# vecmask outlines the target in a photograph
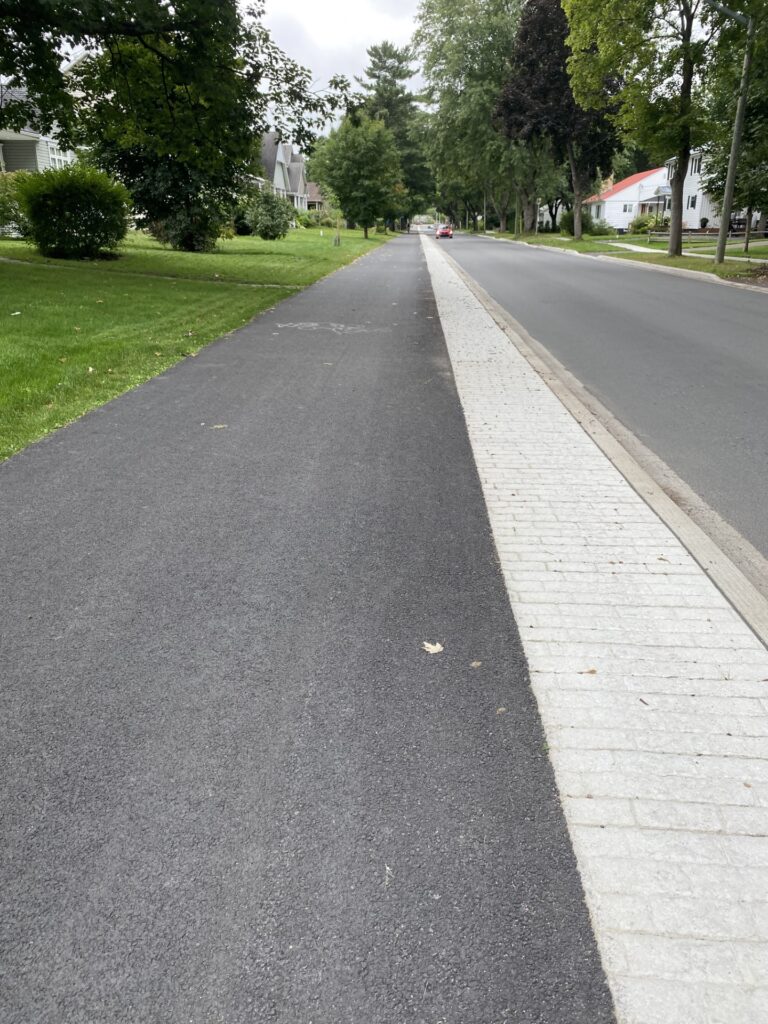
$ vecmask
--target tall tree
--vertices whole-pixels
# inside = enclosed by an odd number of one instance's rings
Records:
[[[625,132],[659,164],[674,156],[675,162],[671,182],[671,205],[669,256],[682,254],[683,188],[692,148],[704,142],[703,87],[712,36],[711,19],[704,0],[562,0],[570,26],[568,44],[573,52],[569,62],[572,89],[577,101],[587,107],[606,107],[605,81],[618,81],[618,122]]]
[[[369,64],[364,71],[364,77],[356,79],[365,93],[362,108],[371,118],[383,121],[392,133],[399,153],[403,188],[397,202],[398,209],[394,211],[408,221],[432,202],[434,195],[434,180],[426,159],[424,148],[424,116],[417,106],[417,98],[407,87],[415,72],[413,51],[410,47],[398,48],[387,40],[368,49]]]
[[[730,22],[722,28],[707,90],[708,140],[705,146],[703,173],[707,191],[720,203],[723,198],[728,167],[735,110],[740,88],[741,69],[746,33],[743,26]],[[744,248],[748,252],[752,213],[757,210],[768,217],[768,41],[764,33],[758,33],[755,43],[747,100],[745,121],[738,162],[734,194],[734,208],[747,210],[747,227]],[[768,23],[768,0],[751,0],[747,11],[762,24]]]
[[[88,158],[123,181],[131,190],[138,213],[160,228],[157,235],[187,249],[211,248],[223,220],[229,216],[248,177],[256,171],[258,140],[270,121],[299,141],[308,141],[318,122],[326,118],[332,100],[310,93],[310,72],[291,61],[277,48],[259,21],[260,7],[243,14],[235,0],[180,0],[173,6],[177,19],[186,11],[191,17],[141,37],[107,36],[70,73],[73,93],[70,137],[87,150]]]
[[[515,196],[523,207],[527,228],[532,228],[535,222],[538,194],[545,192],[541,178],[554,175],[554,163],[547,147],[523,145],[510,141],[495,121],[494,112],[508,69],[508,61],[520,15],[520,0],[422,0],[418,14],[415,41],[422,58],[424,76],[428,86],[428,98],[435,107],[429,144],[430,154],[439,184],[445,181],[464,181],[470,191],[486,196],[494,208],[503,231]]]
[[[393,204],[393,193],[400,182],[400,165],[397,148],[392,133],[382,121],[372,119],[359,113],[345,117],[339,127],[318,143],[311,159],[309,172],[312,178],[333,191],[347,220],[363,226],[365,238],[377,219],[384,216]]]
[[[559,0],[526,0],[510,59],[511,70],[502,90],[497,111],[510,139],[528,144],[536,140],[548,141],[559,159],[568,160],[573,195],[574,238],[582,238],[582,202],[589,194],[597,174],[610,174],[612,158],[618,146],[616,131],[603,110],[583,108],[574,100],[566,67],[570,52],[566,44],[568,23]]]

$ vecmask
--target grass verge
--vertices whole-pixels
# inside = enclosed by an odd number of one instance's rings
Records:
[[[729,279],[738,279],[748,284],[750,280],[759,281],[764,280],[768,274],[768,264],[757,263],[753,264],[726,260],[723,264],[716,264],[712,261],[694,257],[670,257],[664,254],[648,254],[614,251],[610,255],[618,259],[628,260],[662,266],[708,273],[718,277]]]
[[[380,244],[377,237],[365,242],[361,234],[344,233],[341,247],[333,247],[332,232],[296,231],[283,242],[270,243],[243,237],[222,242],[221,251],[211,254],[175,253],[142,236],[131,236],[118,260],[78,262],[45,259],[23,242],[0,239],[0,256],[15,262],[0,261],[0,459],[4,459],[97,406],[142,383],[296,291]]]

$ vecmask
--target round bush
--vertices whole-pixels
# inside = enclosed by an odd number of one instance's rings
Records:
[[[21,206],[29,224],[29,235],[43,255],[65,258],[93,258],[101,252],[113,250],[127,233],[130,196],[124,186],[114,181],[104,172],[78,164],[27,176],[17,186]]]
[[[276,240],[285,236],[288,232],[295,215],[294,207],[289,201],[279,196],[269,189],[265,188],[254,196],[245,218],[251,226],[254,233],[266,240]]]
[[[181,251],[198,252],[210,252],[215,249],[225,218],[221,211],[215,205],[199,202],[186,206],[181,206],[172,214],[163,220],[150,223],[149,228],[153,236],[160,242]]]

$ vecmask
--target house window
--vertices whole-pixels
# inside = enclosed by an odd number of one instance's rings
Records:
[[[633,212],[633,203],[627,203],[623,204],[623,211],[624,213]]]
[[[694,194],[687,197],[687,201],[686,208],[689,209],[696,209],[697,195]]]
[[[668,181],[672,179],[674,172],[674,162],[670,162],[667,166],[667,179]]]
[[[691,159],[690,168],[690,174],[699,174],[701,170],[701,164],[702,160],[701,156],[696,156]]]
[[[601,204],[596,204],[594,214],[595,218],[599,218],[601,213]]]

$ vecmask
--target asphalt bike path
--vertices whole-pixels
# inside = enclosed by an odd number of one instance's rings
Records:
[[[518,634],[512,615],[419,239],[396,240],[266,313],[233,334],[0,466],[2,845],[0,868],[0,1018],[9,1024],[279,1022],[286,1024],[601,1024],[614,1018]]]

